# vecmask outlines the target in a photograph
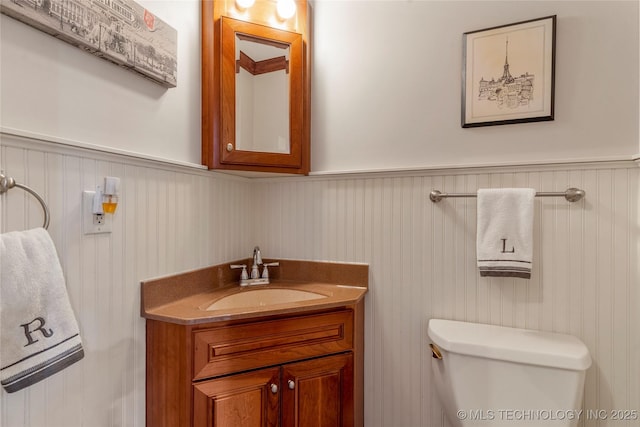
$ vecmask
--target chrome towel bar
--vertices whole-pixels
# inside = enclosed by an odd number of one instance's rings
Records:
[[[586,194],[584,190],[574,188],[570,188],[563,192],[536,192],[536,197],[565,197],[566,200],[570,202],[576,202],[582,199]],[[478,195],[474,193],[443,193],[437,190],[432,190],[429,197],[432,202],[438,202],[445,198],[475,197]]]
[[[49,209],[44,200],[36,191],[25,185],[14,182],[16,181],[11,177],[6,177],[4,174],[0,173],[0,195],[6,192],[10,189],[14,187],[20,188],[30,193],[38,200],[42,207],[44,212],[44,219],[43,228],[48,229],[49,224],[50,220],[50,214]]]

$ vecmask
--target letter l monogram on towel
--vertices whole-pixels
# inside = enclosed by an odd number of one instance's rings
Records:
[[[516,277],[529,279],[531,275],[533,244],[533,222],[535,190],[528,188],[506,188],[502,189],[478,189],[477,238],[477,262],[481,277]]]

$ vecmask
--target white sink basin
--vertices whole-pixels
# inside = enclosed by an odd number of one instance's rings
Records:
[[[238,293],[226,296],[212,303],[205,309],[206,311],[230,309],[253,307],[262,307],[272,305],[287,303],[292,303],[325,298],[327,296],[313,292],[294,289],[270,288],[262,288],[260,289],[248,289]]]

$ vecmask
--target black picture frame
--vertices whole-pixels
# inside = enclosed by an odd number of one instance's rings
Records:
[[[461,124],[463,128],[511,124],[554,120],[555,75],[556,15],[463,33],[462,100]]]

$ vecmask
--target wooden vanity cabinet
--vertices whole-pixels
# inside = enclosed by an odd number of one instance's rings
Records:
[[[282,373],[282,427],[301,427],[312,426],[321,427],[354,426],[353,367],[353,352],[331,356],[283,366]]]
[[[355,305],[317,312],[193,325],[179,325],[147,318],[147,427],[188,427],[310,427],[363,426],[363,302]]]
[[[280,368],[276,367],[213,379],[194,384],[194,427],[216,427],[235,426],[260,427],[277,426],[280,418]],[[275,392],[270,391],[275,386]]]
[[[347,353],[322,357],[301,362],[208,380],[194,384],[194,427],[276,427],[303,427],[307,426],[322,427],[353,426],[353,353]]]

